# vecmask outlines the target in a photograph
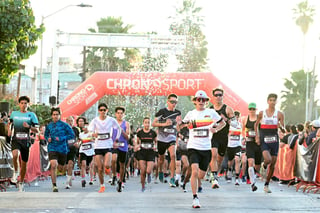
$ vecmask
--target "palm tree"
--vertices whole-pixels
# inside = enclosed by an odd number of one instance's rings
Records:
[[[308,31],[309,27],[313,22],[313,16],[315,15],[315,11],[314,7],[309,5],[307,0],[306,1],[300,2],[295,9],[294,7],[293,9],[295,22],[297,26],[299,26],[303,34],[302,58],[302,69],[305,70],[304,64],[305,58],[305,38]],[[308,108],[309,90],[309,75],[307,71],[307,76],[306,83],[307,81],[306,88],[306,120],[310,120],[312,115],[312,111],[314,100],[314,90],[315,90],[314,86],[311,88],[309,106]],[[313,77],[315,73],[312,73]],[[316,85],[314,83],[313,81],[313,85]],[[311,112],[310,114],[307,112]],[[313,71],[314,72],[314,68]]]

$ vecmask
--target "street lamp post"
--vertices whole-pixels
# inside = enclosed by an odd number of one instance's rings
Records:
[[[42,35],[40,46],[40,80],[39,84],[40,82],[39,88],[40,86],[39,93],[39,102],[42,103],[43,103],[43,37]],[[82,4],[75,5],[71,4],[64,7],[46,16],[42,16],[41,23],[42,26],[44,24],[44,20],[58,13],[67,8],[75,6],[78,7],[92,7],[92,5],[86,4],[80,3]]]

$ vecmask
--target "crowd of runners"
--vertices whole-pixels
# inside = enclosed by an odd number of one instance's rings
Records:
[[[13,111],[10,116],[10,121],[8,125],[8,135],[11,139],[14,170],[11,182],[17,184],[20,192],[24,191],[24,182],[31,143],[30,134],[37,134],[42,146],[47,146],[52,184],[52,192],[58,192],[57,179],[58,170],[66,173],[66,182],[65,189],[72,189],[72,178],[76,164],[79,168],[81,179],[81,187],[88,185],[98,185],[99,194],[106,191],[105,176],[111,185],[116,185],[117,192],[122,192],[125,188],[125,182],[133,175],[140,175],[142,193],[146,188],[146,184],[155,183],[168,183],[170,187],[180,187],[186,193],[186,184],[190,183],[193,197],[192,208],[201,208],[198,195],[202,190],[202,180],[209,180],[213,189],[220,189],[219,180],[223,174],[227,182],[233,183],[238,187],[241,181],[250,185],[247,190],[257,191],[256,181],[259,176],[265,181],[263,190],[267,193],[272,193],[269,185],[277,158],[280,143],[292,142],[292,137],[288,141],[285,131],[284,114],[276,108],[277,94],[269,94],[267,98],[268,108],[257,113],[256,103],[249,103],[247,115],[243,116],[223,102],[224,90],[217,88],[212,91],[213,99],[210,108],[208,95],[202,90],[197,91],[191,101],[195,108],[184,115],[178,109],[178,96],[174,94],[167,95],[167,106],[156,112],[153,119],[145,116],[141,122],[142,128],[134,129],[130,123],[124,119],[126,109],[120,105],[114,109],[115,118],[108,115],[108,105],[102,102],[98,106],[99,116],[90,121],[81,116],[76,118],[71,116],[62,122],[60,109],[53,107],[51,111],[52,121],[45,126],[39,124],[36,114],[28,111],[30,99],[24,95],[19,98],[20,111]],[[300,142],[304,137],[308,142],[319,136],[320,121],[316,120],[311,123],[312,131],[306,133],[304,127],[291,126],[289,130],[297,135],[294,139]],[[19,154],[22,160],[19,165]]]

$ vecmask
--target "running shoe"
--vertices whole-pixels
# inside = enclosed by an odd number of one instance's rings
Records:
[[[201,207],[200,204],[199,200],[197,197],[193,199],[192,206],[194,208],[200,208]]]
[[[89,185],[93,185],[94,184],[93,180],[90,180],[89,183]]]
[[[185,177],[185,175],[181,175],[181,181],[183,184]]]
[[[65,188],[66,189],[71,189],[71,187],[68,183]]]
[[[85,187],[86,183],[86,180],[82,180],[81,183],[82,187]]]
[[[198,193],[202,193],[203,189],[201,186],[199,187],[198,188]]]
[[[19,192],[25,192],[24,185],[21,181],[18,185],[19,189]]]
[[[119,180],[117,186],[117,191],[120,192],[122,191],[122,184]]]
[[[117,177],[115,176],[113,176],[112,180],[111,185],[115,185],[117,181]]]
[[[232,173],[229,169],[227,172],[227,175],[224,177],[226,177],[226,181],[229,183],[231,183],[232,179]]]
[[[17,183],[17,180],[19,176],[19,172],[15,172],[14,170],[13,175],[11,179],[12,184],[13,183]]]
[[[212,183],[215,179],[215,178],[212,172],[210,174],[210,183]]]
[[[253,185],[252,183],[251,188],[253,192],[257,190],[257,185],[256,187],[254,183]]]
[[[265,185],[264,187],[264,191],[267,193],[272,193],[272,191],[270,190],[268,185]]]
[[[240,184],[239,178],[236,178],[235,183],[236,186],[239,186]]]
[[[142,187],[141,190],[141,192],[145,192],[146,188],[144,187]]]
[[[171,187],[176,187],[175,183],[175,179],[173,178],[171,178],[169,184]]]
[[[242,176],[242,183],[246,183],[246,181],[247,181],[245,176]]]
[[[105,186],[101,186],[98,192],[101,193],[105,192]]]
[[[264,168],[264,161],[261,165],[260,174],[263,179],[266,179],[267,177],[267,169]]]
[[[182,184],[181,187],[184,193],[185,192],[186,194],[187,191],[185,187],[186,187],[186,184]]]
[[[148,174],[147,181],[148,184],[152,183],[151,182],[151,174]]]
[[[57,186],[53,186],[52,191],[54,192],[58,192],[58,187]]]
[[[249,178],[247,178],[246,183],[247,184],[251,184],[251,182]]]
[[[214,179],[212,182],[212,188],[215,189],[219,188],[220,187],[217,179]]]
[[[159,172],[159,180],[162,184],[164,181],[164,176],[163,172]]]
[[[177,180],[179,179],[175,180],[175,186],[178,187],[179,187],[179,180]]]

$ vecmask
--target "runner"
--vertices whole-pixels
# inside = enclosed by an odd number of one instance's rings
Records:
[[[248,108],[249,112],[247,116],[242,119],[242,134],[244,138],[244,141],[246,145],[246,153],[248,161],[248,171],[250,179],[252,192],[257,190],[256,181],[256,176],[255,171],[260,171],[261,160],[262,158],[262,153],[260,145],[258,145],[255,139],[256,134],[254,128],[257,119],[256,108],[256,104],[254,103],[249,103]]]
[[[212,108],[222,117],[226,124],[223,129],[216,134],[213,134],[211,144],[212,142],[212,158],[210,164],[211,171],[210,178],[211,183],[213,189],[220,187],[218,181],[218,171],[220,170],[221,164],[225,155],[228,142],[229,127],[231,125],[236,128],[238,126],[238,122],[235,118],[233,109],[229,106],[223,103],[224,90],[220,88],[217,88],[212,91],[213,95],[213,104]]]
[[[66,167],[67,173],[66,178],[67,176],[66,185],[65,189],[70,189],[72,185],[72,173],[74,168],[74,164],[76,156],[77,151],[78,152],[76,147],[75,144],[76,143],[78,142],[79,138],[80,131],[78,127],[74,126],[74,120],[73,116],[68,116],[70,117],[67,117],[66,121],[71,127],[73,131],[75,136],[73,139],[69,140],[68,141],[69,153],[68,151],[67,158],[67,162]],[[81,164],[81,161],[78,163]]]
[[[116,144],[113,142],[112,137],[113,129],[118,129],[117,133],[116,140],[118,140],[120,136],[121,132],[121,128],[118,123],[115,119],[107,115],[108,109],[107,104],[103,103],[98,104],[99,116],[93,119],[90,123],[88,128],[92,135],[92,136],[96,138],[95,143],[95,160],[98,171],[100,186],[99,193],[103,193],[105,191],[104,178],[104,173],[105,169],[110,169],[111,167],[112,153],[113,147],[116,147]]]
[[[89,171],[90,179],[89,185],[93,185],[93,170],[90,168],[94,165],[90,163],[93,161],[94,151],[94,140],[92,136],[93,135],[89,133],[88,128],[88,123],[85,123],[85,124],[82,129],[84,131],[80,133],[79,137],[80,141],[79,145],[80,145],[79,153],[80,153],[81,173],[82,180],[81,183],[82,187],[85,187],[86,183],[85,177],[87,168],[89,167]]]
[[[278,128],[284,128],[284,117],[283,113],[276,109],[275,106],[277,102],[277,95],[272,93],[268,95],[267,102],[269,106],[266,110],[260,111],[255,125],[256,139],[256,143],[261,146],[264,161],[261,168],[261,174],[266,179],[264,187],[264,191],[267,193],[271,193],[271,190],[269,188],[269,183],[274,171],[274,167],[276,162],[279,148],[279,139]],[[259,127],[261,121],[261,125],[259,129]],[[269,167],[268,172],[266,171]]]
[[[238,125],[236,128],[231,126],[230,125],[228,139],[227,151],[228,161],[227,178],[227,182],[231,182],[232,178],[232,172],[233,164],[234,162],[235,172],[235,185],[238,186],[240,185],[239,177],[240,171],[240,167],[241,147],[241,139],[242,141],[241,134],[242,130],[241,125],[238,121]],[[239,119],[240,115],[240,113],[236,111],[235,110],[235,115],[236,119]]]
[[[176,152],[177,159],[177,163],[180,159],[180,169],[177,165],[177,170],[179,169],[181,171],[181,180],[178,180],[180,179],[176,177],[176,182],[176,186],[179,186],[179,181],[181,182],[180,185],[184,192],[186,192],[186,184],[188,181],[191,175],[191,171],[190,169],[188,174],[189,163],[188,158],[187,145],[189,138],[189,130],[187,127],[183,127],[179,132],[178,134],[177,153]],[[187,182],[184,182],[186,178],[187,175]],[[182,172],[181,169],[181,162],[183,166],[182,167]],[[176,171],[176,175],[180,173]],[[178,166],[179,164],[179,163],[177,164]]]
[[[192,208],[200,208],[200,204],[199,199],[197,195],[197,191],[200,186],[201,188],[201,181],[204,177],[211,159],[211,145],[210,141],[212,133],[216,133],[223,129],[226,124],[222,118],[215,110],[206,108],[206,105],[209,100],[207,95],[203,90],[197,91],[193,100],[195,106],[195,110],[189,111],[183,120],[183,123],[187,123],[180,126],[181,127],[188,125],[190,129],[189,136],[189,140],[187,145],[188,151],[189,162],[190,162],[192,172],[191,177],[191,186],[193,195],[193,199]],[[216,123],[215,128],[212,128],[214,122]],[[202,125],[199,125],[201,121]]]
[[[51,171],[51,176],[53,188],[53,192],[58,192],[58,188],[56,184],[56,175],[57,170],[62,171],[65,164],[67,160],[67,153],[69,152],[68,143],[69,140],[74,139],[75,135],[71,127],[66,123],[60,120],[61,113],[60,108],[52,108],[51,111],[52,121],[47,126],[45,130],[45,138],[48,143],[48,149]]]
[[[124,120],[125,112],[125,108],[120,106],[115,108],[115,113],[116,119],[121,128],[121,133],[118,144],[117,143],[118,148],[113,150],[115,150],[115,151],[113,155],[115,155],[115,165],[118,159],[119,163],[119,172],[120,174],[117,187],[117,191],[120,192],[122,191],[123,183],[123,182],[125,178],[125,165],[127,157],[128,147],[128,141],[130,137],[130,123]],[[114,160],[114,158],[112,155],[112,160]]]
[[[158,127],[158,132],[157,141],[159,157],[159,178],[160,182],[164,182],[163,163],[164,165],[165,151],[168,150],[169,152],[171,161],[170,162],[170,179],[169,184],[171,187],[175,187],[175,180],[174,175],[175,169],[176,155],[175,146],[177,134],[177,122],[181,122],[181,112],[175,108],[178,102],[178,97],[174,94],[170,94],[167,98],[167,107],[159,110],[156,114],[154,120],[152,124],[153,127]]]
[[[153,170],[155,158],[155,155],[154,150],[156,146],[156,139],[157,135],[155,131],[151,129],[150,128],[150,118],[146,116],[143,120],[143,129],[137,132],[137,149],[141,149],[138,153],[139,157],[140,172],[141,184],[142,186],[141,191],[144,192],[145,190],[145,183],[146,173],[147,175],[147,181],[149,185],[151,182],[151,174]]]
[[[8,129],[8,136],[12,138],[11,151],[12,149],[14,171],[13,173],[13,177],[11,178],[11,182],[16,183],[20,174],[20,179],[18,184],[19,192],[24,192],[24,180],[27,168],[27,164],[29,157],[29,150],[31,145],[30,136],[30,132],[39,133],[39,125],[37,117],[33,112],[29,112],[28,108],[30,101],[29,97],[25,96],[22,96],[18,99],[20,111],[13,111],[10,116],[11,125]],[[21,164],[19,167],[18,159],[20,153],[21,159]],[[18,170],[20,166],[20,171]]]

